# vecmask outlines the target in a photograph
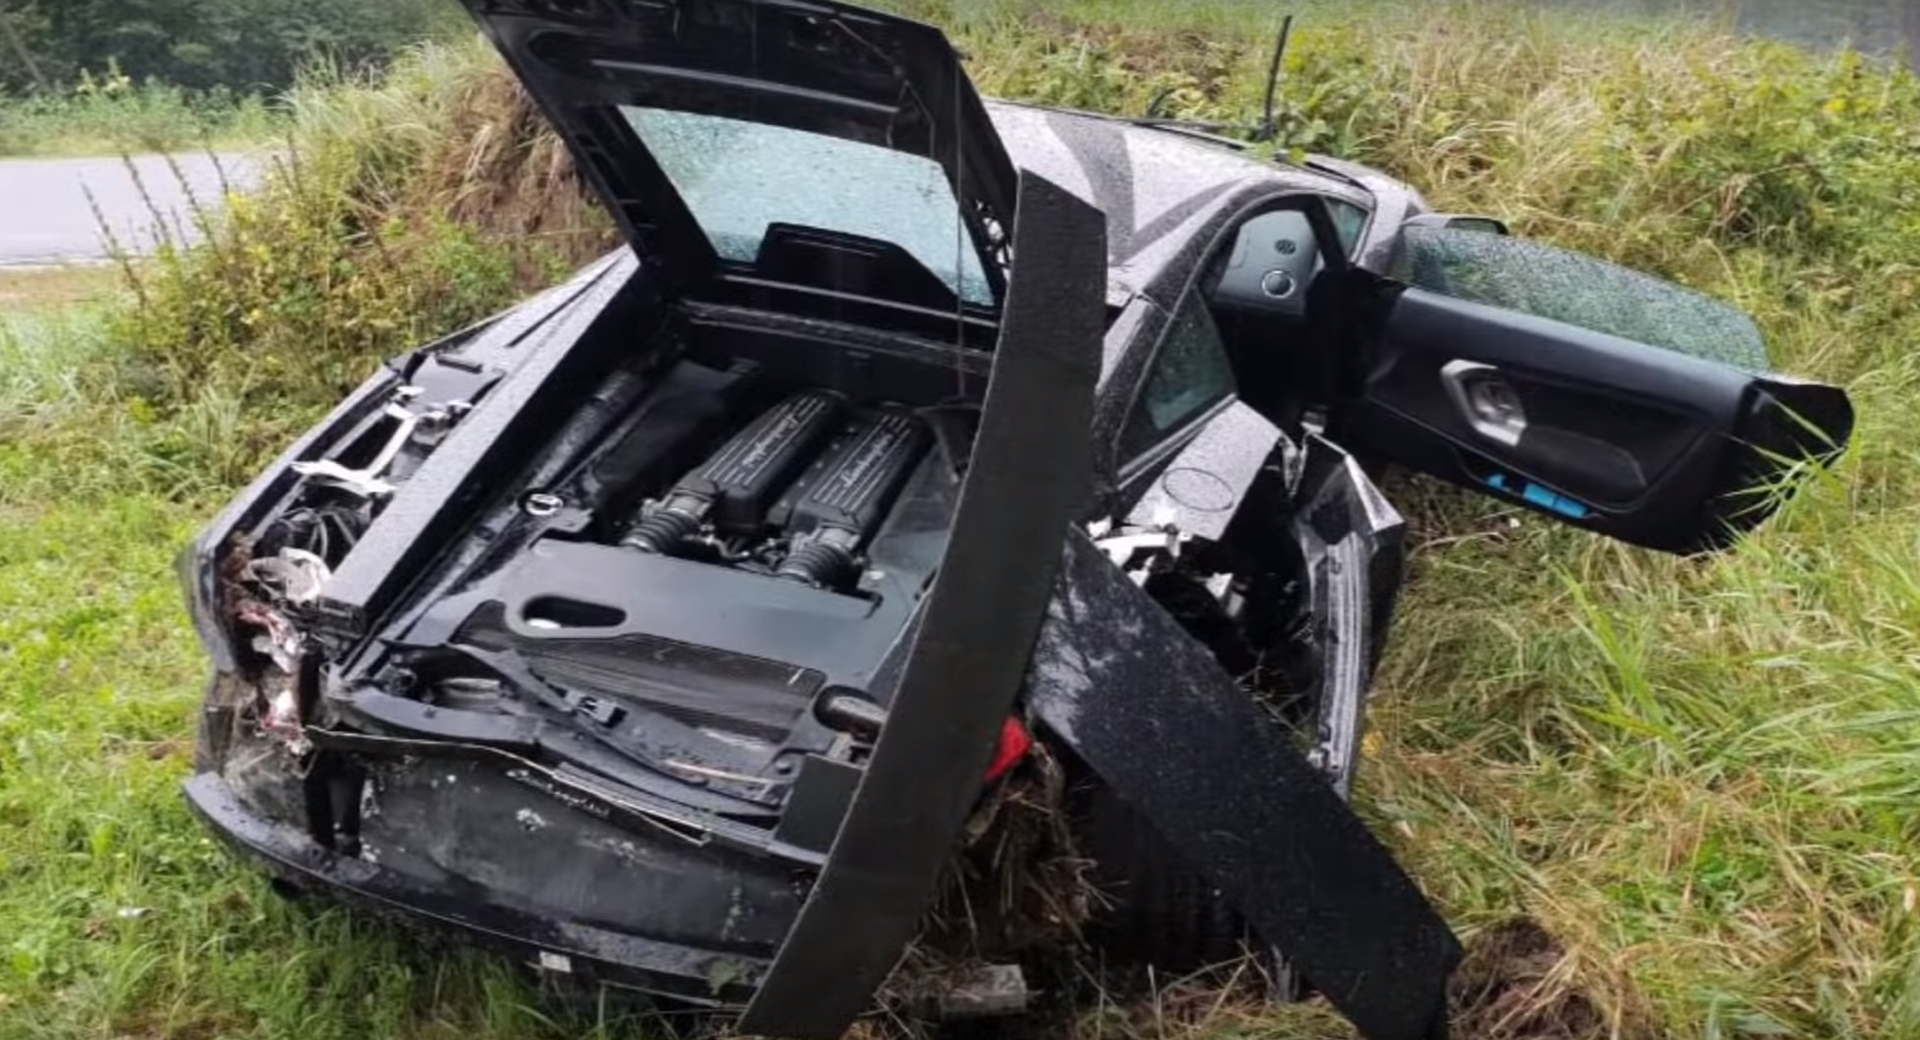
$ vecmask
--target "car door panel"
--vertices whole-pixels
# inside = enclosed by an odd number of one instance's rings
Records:
[[[1070,519],[1083,506],[1093,457],[1085,433],[1091,424],[1104,314],[1101,295],[1105,227],[1100,212],[1035,174],[1022,173],[1016,228],[1026,251],[1015,271],[1008,311],[940,574],[911,631],[881,731],[800,915],[738,1026],[743,1033],[827,1040],[845,1034],[911,941],[974,799],[998,732],[1017,701],[1034,639],[1045,614]]]
[[[1777,486],[1808,458],[1829,458],[1846,442],[1852,423],[1850,404],[1839,389],[1763,373],[1688,351],[1683,332],[1661,346],[1547,316],[1481,301],[1492,293],[1447,292],[1391,283],[1358,400],[1341,414],[1346,442],[1376,455],[1628,542],[1680,553],[1720,547],[1773,512],[1780,497],[1754,491]],[[1723,328],[1738,328],[1715,304],[1671,286],[1686,307],[1703,308]],[[1661,293],[1665,284],[1629,271],[1633,293]],[[1658,330],[1639,315],[1593,323]],[[1676,316],[1685,313],[1670,299],[1658,303]],[[1499,242],[1484,232],[1448,232]],[[1522,257],[1534,258],[1541,247],[1529,242]]]
[[[1371,1040],[1424,1040],[1445,1035],[1447,982],[1462,954],[1458,940],[1415,884],[1322,771],[1302,755],[1282,724],[1092,542],[1077,532],[1069,535],[1057,593],[1040,632],[1028,681],[1028,703],[1038,720],[1113,786],[1245,919],[1262,940],[1282,953]],[[1375,531],[1337,487],[1329,486],[1330,539],[1356,550],[1349,576],[1363,574],[1362,559],[1376,548]],[[1348,606],[1366,609],[1362,580]]]

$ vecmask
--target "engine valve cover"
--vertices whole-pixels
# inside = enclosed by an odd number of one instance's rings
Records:
[[[855,550],[878,526],[906,478],[931,445],[932,437],[925,424],[907,410],[888,408],[861,415],[842,434],[831,451],[795,485],[772,511],[769,519],[792,537],[793,550],[779,571],[784,576],[829,588],[843,583],[853,568]]]
[[[825,525],[865,534],[872,532],[910,470],[929,446],[932,439],[925,425],[905,409],[877,410],[849,425],[834,448],[777,505],[770,516],[775,525],[796,536],[809,535]]]
[[[658,508],[641,517],[626,543],[649,551],[671,553],[675,544],[692,534],[701,523],[710,523],[723,535],[749,536],[758,532],[773,496],[793,478],[794,474],[837,428],[844,404],[839,395],[823,390],[808,390],[790,396],[740,431],[702,465],[679,481]]]

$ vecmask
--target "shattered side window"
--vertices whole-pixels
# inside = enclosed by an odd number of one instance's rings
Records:
[[[941,166],[934,160],[870,144],[763,123],[656,108],[623,105],[621,111],[666,174],[722,259],[752,265],[770,225],[780,223],[856,235],[898,245],[969,303],[991,306],[995,301],[951,187]]]
[[[1407,284],[1459,299],[1541,317],[1755,372],[1768,372],[1770,365],[1761,333],[1749,316],[1728,304],[1661,279],[1592,257],[1536,242],[1477,231],[1417,227],[1405,229],[1392,276]]]
[[[1177,432],[1235,391],[1232,369],[1225,347],[1201,293],[1191,293],[1159,344],[1144,385],[1133,406],[1121,439],[1121,459],[1130,460]]]
[[[1367,209],[1343,199],[1329,197],[1327,201],[1329,210],[1338,233],[1344,255],[1353,256],[1359,245],[1371,214]]]

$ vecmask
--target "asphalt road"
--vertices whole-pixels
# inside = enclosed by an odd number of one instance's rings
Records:
[[[192,230],[190,197],[216,207],[222,196],[222,170],[226,181],[240,190],[257,183],[263,162],[255,156],[197,154],[174,156],[179,175],[165,156],[151,155],[131,158],[29,159],[0,161],[0,266],[70,263],[106,259],[109,255],[101,220],[125,248],[146,253],[156,241],[154,213],[160,213],[173,234]]]

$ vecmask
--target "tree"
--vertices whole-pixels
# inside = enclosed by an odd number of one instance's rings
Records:
[[[288,86],[302,66],[313,61],[337,62],[353,68],[383,61],[401,46],[446,28],[460,12],[455,0],[0,0],[0,46],[21,60],[0,62],[0,91],[73,82],[83,71],[104,69],[111,63],[135,80],[156,79],[199,90],[219,86],[245,91],[272,91]]]
[[[0,4],[0,36],[4,36],[7,43],[20,62],[22,67],[37,87],[45,90],[49,85],[14,23],[11,14]]]

